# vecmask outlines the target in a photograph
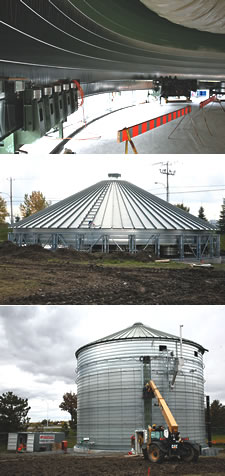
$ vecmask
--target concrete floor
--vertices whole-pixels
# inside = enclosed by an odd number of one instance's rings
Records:
[[[211,103],[203,109],[199,110],[199,104],[192,104],[192,112],[182,119],[179,118],[158,128],[134,138],[133,141],[139,154],[149,154],[153,153],[162,154],[188,154],[225,153],[225,136],[224,132],[225,124],[225,103],[222,103],[223,107],[218,103]],[[122,129],[178,109],[186,105],[186,103],[177,103],[162,105],[155,103],[146,103],[116,112],[96,121],[85,128],[66,144],[65,148],[70,148],[74,152],[81,154],[124,154],[125,150],[125,143],[117,143],[117,131]],[[133,154],[130,144],[129,146],[129,153]]]

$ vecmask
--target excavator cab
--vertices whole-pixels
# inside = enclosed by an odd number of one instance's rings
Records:
[[[162,426],[158,426],[154,425],[151,427],[149,427],[149,437],[151,433],[151,440],[165,440],[166,436],[165,435],[165,431],[169,431],[163,429],[165,428]],[[168,434],[167,435],[168,438]]]

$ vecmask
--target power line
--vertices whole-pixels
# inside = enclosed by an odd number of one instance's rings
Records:
[[[201,190],[185,191],[169,192],[172,194],[181,194],[192,193],[196,193],[213,192],[221,191],[225,190],[225,188],[220,188],[222,189],[213,189]],[[164,195],[164,193],[159,193],[161,194],[156,194],[159,195]]]

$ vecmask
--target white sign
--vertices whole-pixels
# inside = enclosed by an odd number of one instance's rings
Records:
[[[46,434],[42,435],[42,433],[39,437],[39,444],[50,444],[55,442],[55,435],[48,435]]]

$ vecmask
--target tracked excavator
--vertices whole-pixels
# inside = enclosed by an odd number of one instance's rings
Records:
[[[155,397],[157,400],[163,416],[169,429],[165,429],[161,426],[148,426],[147,437],[145,442],[139,440],[145,460],[147,459],[154,463],[161,463],[165,457],[179,456],[184,462],[197,462],[199,456],[201,452],[201,446],[197,443],[189,440],[189,438],[181,438],[178,429],[178,425],[165,400],[152,379],[144,386],[143,398],[151,398]]]

